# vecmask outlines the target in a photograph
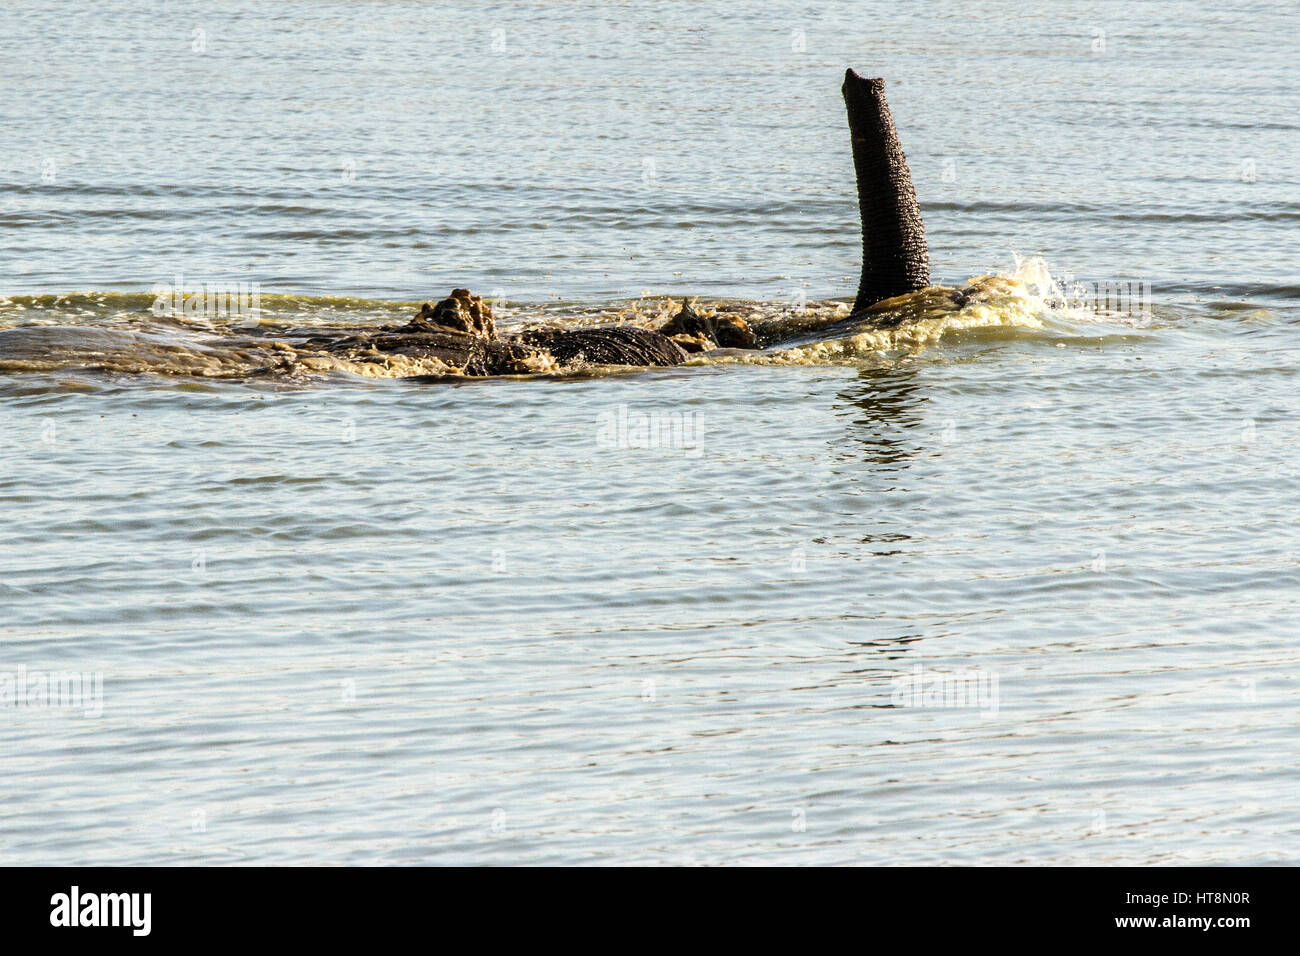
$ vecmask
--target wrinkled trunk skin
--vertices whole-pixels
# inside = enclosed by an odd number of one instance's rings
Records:
[[[928,250],[920,211],[911,177],[885,97],[883,80],[863,78],[850,68],[846,73],[842,90],[847,109],[857,183],[863,247],[861,276],[854,308],[855,314],[884,299],[925,288],[930,284]]]

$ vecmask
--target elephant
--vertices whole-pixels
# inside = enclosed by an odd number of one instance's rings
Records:
[[[321,336],[309,338],[303,344],[309,348],[352,357],[400,356],[438,360],[451,371],[470,376],[526,374],[548,368],[572,368],[579,365],[666,366],[678,365],[687,358],[687,351],[659,331],[628,325],[617,325],[575,329],[529,328],[517,333],[498,334],[490,305],[465,289],[455,289],[450,296],[434,305],[425,303],[410,322],[398,327],[389,326],[340,338]]]
[[[762,341],[739,319],[701,316],[686,306],[657,331],[627,324],[568,329],[549,327],[499,334],[489,304],[465,289],[457,289],[436,304],[425,303],[407,324],[334,340],[316,339],[307,342],[326,351],[435,358],[462,375],[527,374],[542,366],[564,370],[581,365],[672,366],[686,361],[691,353],[721,348],[756,349],[776,342]],[[862,238],[861,274],[851,316],[855,318],[880,302],[930,286],[928,249],[921,214],[911,177],[885,97],[883,79],[865,78],[848,68],[841,88],[847,111],[855,171]]]

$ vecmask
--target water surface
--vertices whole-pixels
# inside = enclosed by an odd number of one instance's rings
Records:
[[[8,143],[0,176],[0,333],[12,347],[0,366],[0,673],[99,673],[103,707],[0,706],[2,863],[1292,863],[1297,859],[1297,394],[1300,234],[1292,10],[1279,4],[926,5],[749,3],[500,7],[412,2],[227,4],[201,15],[174,3],[125,2],[110,12],[47,2],[0,11],[0,107]],[[229,322],[156,317],[150,309],[156,282],[259,282],[271,324],[392,323],[459,285],[495,298],[508,322],[657,314],[671,298],[778,319],[833,313],[853,292],[858,250],[851,163],[838,87],[846,65],[884,77],[926,219],[936,282],[1017,269],[1015,256],[1040,256],[1059,281],[1149,283],[1152,297],[1131,315],[1047,302],[884,339],[845,341],[765,363],[726,361],[629,374],[424,384],[333,369],[259,376],[235,354]],[[910,692],[941,677],[978,693],[960,707]]]

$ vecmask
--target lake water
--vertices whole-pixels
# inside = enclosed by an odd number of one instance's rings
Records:
[[[944,864],[1294,863],[1300,860],[1299,549],[1300,175],[1293,7],[1283,3],[893,5],[838,2],[811,7],[734,2],[508,7],[407,2],[226,3],[200,14],[178,3],[30,3],[1,9],[0,347],[0,863],[688,863]],[[1001,272],[1030,290],[1015,301],[879,336],[818,342],[761,362],[713,361],[637,373],[428,384],[325,367],[268,375],[229,320],[153,314],[159,283],[256,283],[271,327],[393,323],[458,286],[492,297],[501,323],[656,316],[686,298],[778,322],[842,314],[855,289],[860,239],[840,83],[846,65],[884,79],[926,221],[936,283]],[[87,676],[57,693],[41,682],[64,671]],[[1099,288],[1128,294],[1120,309],[1095,307]]]

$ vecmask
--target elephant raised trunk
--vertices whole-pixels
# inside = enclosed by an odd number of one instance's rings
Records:
[[[856,176],[862,232],[862,270],[853,312],[858,312],[882,300],[924,288],[930,284],[928,250],[919,206],[911,177],[884,94],[884,80],[864,78],[848,68],[842,89],[847,108]]]

